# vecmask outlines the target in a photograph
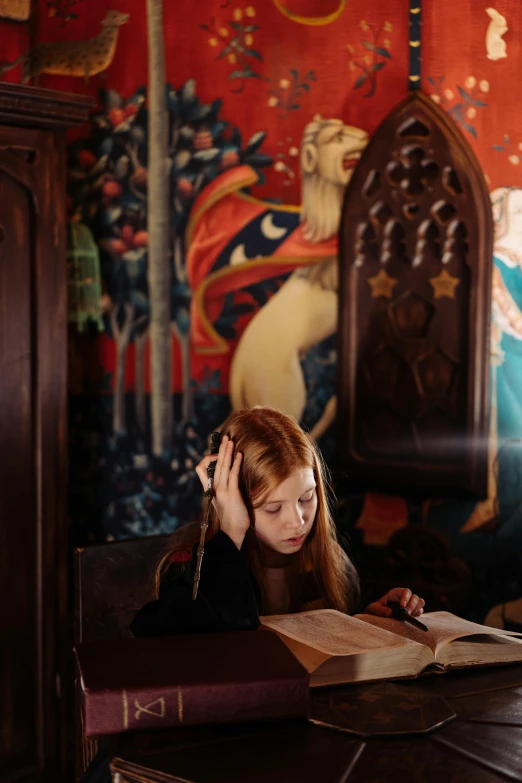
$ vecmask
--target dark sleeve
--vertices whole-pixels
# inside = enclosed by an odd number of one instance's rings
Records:
[[[255,630],[259,625],[258,599],[256,586],[245,558],[245,552],[238,549],[226,533],[220,531],[205,544],[197,600],[192,600],[193,581],[197,552],[197,544],[193,549],[191,562],[181,570],[169,568],[161,585],[158,599],[147,604],[137,613],[129,628],[135,636],[157,636],[220,631]]]

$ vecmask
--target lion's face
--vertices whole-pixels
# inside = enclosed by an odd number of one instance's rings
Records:
[[[339,124],[338,128],[333,128],[329,125],[320,131],[317,138],[318,156],[317,171],[320,176],[333,184],[344,187],[348,184],[355,166],[368,142],[368,133],[356,127]]]

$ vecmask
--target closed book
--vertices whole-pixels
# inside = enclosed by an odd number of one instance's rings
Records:
[[[80,676],[84,732],[86,736],[156,728],[302,717],[307,717],[309,701],[309,674],[276,635],[253,631],[83,642],[74,648]]]

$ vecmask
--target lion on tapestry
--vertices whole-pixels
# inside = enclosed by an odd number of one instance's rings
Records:
[[[230,377],[230,397],[233,410],[257,404],[274,405],[301,420],[306,406],[306,388],[299,358],[312,347],[333,334],[337,327],[338,262],[336,242],[328,260],[298,268],[249,323],[240,339],[232,361]],[[316,118],[304,128],[300,154],[302,185],[302,204],[300,217],[305,241],[316,244],[337,238],[343,197],[354,168],[368,140],[367,133],[357,128],[344,125],[341,120]],[[333,397],[310,432],[313,437],[320,438],[335,417],[336,401]]]

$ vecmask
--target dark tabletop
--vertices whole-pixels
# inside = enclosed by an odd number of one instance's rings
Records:
[[[111,755],[122,760],[128,771],[121,774],[120,781],[156,781],[169,783],[177,778],[196,783],[351,783],[494,783],[498,781],[522,781],[522,665],[500,668],[479,669],[428,676],[392,684],[353,686],[311,691],[312,715],[324,722],[360,728],[362,736],[302,721],[288,721],[220,727],[202,727],[119,735],[111,740]],[[372,705],[368,713],[376,721],[359,721],[357,709],[365,703]],[[398,727],[408,732],[408,725],[426,733],[386,734]],[[430,725],[430,719],[439,726],[427,730],[421,724]],[[408,714],[415,716],[408,724]]]

